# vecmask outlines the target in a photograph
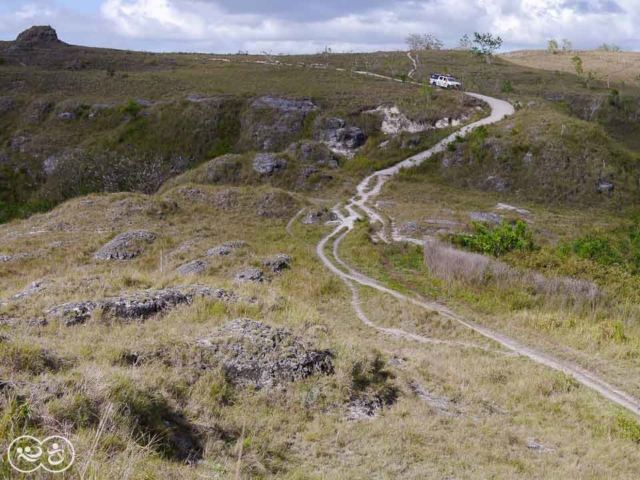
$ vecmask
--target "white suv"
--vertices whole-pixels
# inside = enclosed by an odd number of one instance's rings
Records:
[[[430,77],[430,84],[435,85],[442,88],[449,89],[461,89],[461,83],[456,80],[453,76],[448,75],[436,74],[432,74]]]

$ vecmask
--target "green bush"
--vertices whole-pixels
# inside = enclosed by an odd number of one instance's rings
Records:
[[[120,110],[122,114],[129,115],[135,119],[139,115],[142,110],[142,106],[133,100],[129,100],[126,105],[122,106]]]
[[[533,234],[523,221],[519,220],[512,224],[506,221],[501,225],[492,229],[483,223],[473,222],[474,234],[459,234],[452,237],[453,243],[464,248],[475,252],[492,255],[498,257],[514,250],[532,251],[538,248],[534,243],[532,238]]]
[[[501,87],[501,91],[505,93],[510,93],[514,91],[514,89],[511,81],[509,80],[505,80],[504,82],[503,80]]]
[[[592,234],[582,236],[570,243],[562,246],[559,250],[560,256],[574,255],[583,260],[589,260],[604,266],[618,266],[634,274],[640,273],[640,221],[636,220],[625,228],[612,232],[608,235],[600,234],[596,235]]]

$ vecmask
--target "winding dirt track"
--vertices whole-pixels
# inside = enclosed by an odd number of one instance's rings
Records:
[[[640,416],[640,400],[620,390],[583,368],[555,358],[545,353],[523,345],[505,335],[469,321],[462,318],[446,307],[438,303],[421,301],[388,288],[352,269],[339,257],[338,248],[341,241],[353,230],[355,222],[361,218],[356,209],[362,210],[373,224],[377,222],[385,226],[385,220],[367,204],[379,194],[385,182],[402,169],[418,165],[436,153],[443,151],[457,136],[463,136],[479,126],[495,123],[514,113],[513,107],[505,101],[477,94],[467,93],[468,95],[486,102],[492,109],[491,115],[475,123],[465,126],[430,149],[413,156],[394,166],[377,172],[364,179],[357,187],[357,193],[345,206],[348,217],[337,206],[333,209],[338,215],[340,223],[334,231],[320,241],[316,248],[317,253],[324,265],[341,278],[349,287],[353,295],[353,306],[358,316],[363,323],[379,332],[424,343],[443,344],[454,346],[489,349],[468,343],[431,339],[397,329],[379,327],[369,320],[363,312],[358,298],[356,284],[371,288],[430,311],[436,311],[443,317],[454,321],[495,342],[515,355],[524,356],[538,363],[569,375],[582,384],[596,391],[606,398]],[[333,240],[333,261],[326,255],[326,245]],[[395,79],[365,72],[358,73],[391,80]],[[379,235],[383,241],[388,242],[383,229]],[[397,235],[392,235],[393,239],[398,239]],[[334,261],[340,265],[342,269],[337,266]]]

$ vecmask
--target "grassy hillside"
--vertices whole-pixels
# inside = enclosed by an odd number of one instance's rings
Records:
[[[353,291],[319,261],[315,248],[336,226],[330,208],[354,194],[355,187],[366,175],[427,149],[463,125],[488,115],[487,108],[464,94],[358,75],[356,69],[397,77],[412,69],[405,52],[276,57],[152,54],[83,48],[54,42],[46,48],[0,44],[0,218],[0,451],[21,435],[65,434],[78,454],[70,474],[99,479],[178,478],[370,479],[477,478],[639,478],[639,420],[568,376],[509,353],[498,344],[437,313],[363,286],[355,289],[361,312],[353,309]],[[353,267],[399,292],[448,305],[463,317],[591,371],[633,395],[640,396],[640,289],[639,161],[631,136],[637,89],[628,85],[613,95],[600,84],[588,90],[569,74],[530,69],[499,59],[489,66],[465,52],[420,52],[417,80],[434,71],[453,72],[473,90],[507,99],[518,107],[515,116],[456,141],[448,150],[388,181],[375,208],[402,235],[433,240],[432,248],[382,242],[376,226],[360,220],[337,252]],[[361,315],[378,326],[402,330],[415,337],[391,336],[363,323]],[[3,456],[0,477],[11,478],[11,468]],[[417,335],[435,342],[415,342]]]
[[[544,471],[597,478],[613,473],[632,478],[640,468],[635,458],[638,425],[627,414],[562,375],[519,358],[506,356],[484,343],[490,351],[409,342],[378,334],[363,325],[348,307],[351,292],[315,259],[315,244],[331,227],[293,224],[291,237],[284,234],[289,218],[302,206],[314,207],[300,197],[267,188],[198,186],[198,194],[184,184],[155,197],[133,194],[96,195],[69,201],[47,214],[0,227],[3,252],[14,258],[0,264],[0,298],[7,301],[0,309],[1,405],[0,446],[20,434],[42,435],[62,427],[79,454],[76,468],[98,478],[176,477],[305,478],[368,478],[380,474],[411,479],[424,478],[425,473],[484,478],[493,475],[535,479]],[[331,351],[334,371],[284,383],[281,388],[255,388],[237,383],[233,373],[199,348],[203,338],[219,335],[231,320],[247,317],[301,335],[314,349]],[[78,324],[50,312],[61,304],[131,296],[193,285],[225,289],[230,299],[204,298],[141,318],[118,317],[118,310],[96,312]],[[450,322],[362,290],[365,312],[376,322],[447,340],[483,342]],[[130,261],[99,261],[93,255],[117,234],[141,228],[155,234],[156,240]],[[291,268],[269,276],[265,283],[241,283],[234,276],[246,267],[262,267],[262,259],[281,253],[291,256]],[[207,256],[208,249],[238,239],[249,243],[227,256]],[[397,266],[405,276],[411,272],[410,252],[398,251],[391,257],[392,276]],[[183,276],[176,269],[199,259],[209,262],[204,270]],[[368,263],[378,258],[368,244],[357,244],[355,257],[349,244],[346,251],[351,259],[373,252]],[[247,344],[228,338],[237,355]]]
[[[596,73],[599,79],[606,81],[608,79],[612,82],[617,83],[638,84],[638,79],[640,75],[640,52],[619,52],[598,50],[592,51],[578,51],[569,53],[559,52],[553,53],[543,50],[512,51],[499,56],[504,59],[521,66],[538,69],[571,73],[576,73],[571,58],[577,54],[582,58],[585,71],[592,71]]]
[[[640,155],[628,150],[609,137],[599,125],[575,119],[543,106],[532,106],[521,110],[512,118],[498,125],[482,128],[450,145],[446,152],[436,155],[420,166],[403,172],[399,178],[413,182],[435,181],[460,187],[498,192],[510,199],[550,205],[581,205],[625,209],[637,205],[640,198]]]

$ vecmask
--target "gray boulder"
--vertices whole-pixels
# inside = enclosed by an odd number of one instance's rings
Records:
[[[313,350],[302,338],[294,336],[288,329],[271,327],[261,322],[247,319],[242,319],[226,323],[212,335],[198,341],[195,346],[207,355],[202,355],[202,368],[214,368],[221,364],[227,379],[235,385],[252,387],[260,389],[278,386],[288,382],[295,382],[316,374],[333,374],[332,353],[327,350]]]
[[[469,216],[473,221],[492,224],[497,225],[502,223],[503,217],[497,214],[484,212],[469,212]]]
[[[207,253],[208,256],[226,256],[231,254],[235,250],[247,247],[249,245],[243,241],[230,241],[224,243],[221,245],[208,250]]]
[[[323,143],[332,151],[350,158],[355,155],[355,151],[366,143],[367,138],[362,129],[355,126],[346,126],[344,120],[335,118],[330,118],[321,120],[316,123],[316,138]]]
[[[320,210],[316,210],[309,212],[305,215],[301,221],[302,224],[307,225],[312,225],[320,223],[324,223],[332,221],[337,221],[338,217],[335,213],[326,208]]]
[[[215,289],[200,285],[193,285],[188,287],[141,291],[133,294],[105,298],[98,301],[70,302],[55,307],[45,312],[52,317],[62,320],[66,326],[71,326],[85,323],[92,315],[94,311],[100,311],[104,314],[117,318],[128,319],[142,319],[168,311],[180,305],[193,303],[196,298],[210,298],[225,301],[235,299],[233,295],[222,289]]]
[[[610,181],[604,180],[602,180],[598,182],[597,187],[598,192],[603,193],[611,194],[615,189],[615,185]]]
[[[206,271],[210,264],[208,262],[200,260],[195,260],[178,267],[175,271],[176,275],[184,276],[198,274],[202,273]]]
[[[277,256],[268,258],[261,261],[262,265],[270,270],[274,273],[279,273],[287,269],[291,268],[292,259],[289,255],[283,254],[278,254]]]
[[[265,279],[263,271],[257,268],[253,267],[247,267],[236,274],[235,280],[246,283],[249,282],[263,282]]]
[[[157,239],[154,234],[147,231],[140,230],[123,233],[119,235],[105,245],[94,255],[94,259],[99,260],[129,260],[137,257],[142,254],[147,246],[153,243]]]
[[[259,154],[254,158],[252,166],[253,170],[262,175],[268,176],[285,169],[287,165],[287,161],[284,159],[279,159],[273,154],[266,153],[264,154]]]
[[[95,302],[89,301],[85,302],[69,302],[55,307],[46,312],[48,314],[62,321],[67,326],[72,326],[85,323],[91,316],[97,305]]]
[[[264,96],[254,99],[250,104],[250,108],[246,111],[241,120],[241,142],[251,148],[257,150],[278,151],[284,148],[302,132],[307,115],[318,108],[309,100],[294,100],[269,96]]]
[[[309,141],[302,141],[291,144],[287,150],[288,153],[299,161],[305,163],[314,163],[321,166],[324,166],[335,169],[340,167],[339,162],[334,153],[325,145],[321,143]]]

